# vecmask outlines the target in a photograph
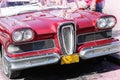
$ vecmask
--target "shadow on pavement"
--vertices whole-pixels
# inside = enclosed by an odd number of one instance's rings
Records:
[[[20,78],[25,78],[22,80],[66,80],[70,79],[75,80],[87,80],[83,77],[81,77],[88,74],[101,73],[114,70],[119,69],[120,69],[120,67],[116,66],[116,65],[109,62],[105,60],[101,62],[95,62],[95,63],[91,61],[85,61],[81,63],[66,65],[59,65],[57,64],[53,65],[45,66],[34,68],[29,69],[22,71]]]

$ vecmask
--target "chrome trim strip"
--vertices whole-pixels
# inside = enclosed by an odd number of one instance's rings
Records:
[[[90,48],[83,49],[83,50],[79,52],[80,57],[83,59],[88,59],[92,58],[106,55],[120,52],[120,41],[116,41],[118,42],[113,42],[110,44],[102,46]]]
[[[15,70],[20,70],[33,67],[41,66],[50,64],[57,63],[60,59],[60,55],[57,53],[50,53],[48,54],[42,55],[31,57],[16,59],[12,59],[6,56],[4,56],[8,65],[10,66],[10,69]]]

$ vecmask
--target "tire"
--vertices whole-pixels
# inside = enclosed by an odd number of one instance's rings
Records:
[[[8,64],[8,63],[5,58],[6,53],[2,45],[2,55],[1,53],[2,59],[2,68],[4,73],[8,78],[12,79],[17,78],[20,74],[21,71],[13,70],[11,70],[11,66],[9,65]]]

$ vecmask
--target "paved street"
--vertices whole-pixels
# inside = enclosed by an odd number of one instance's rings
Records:
[[[112,61],[112,57],[111,59],[105,60],[104,61],[100,63],[95,63],[97,64],[93,63],[94,64],[84,62],[84,63],[72,65],[58,66],[60,65],[52,65],[48,67],[50,68],[46,67],[40,67],[26,70],[25,69],[22,73],[20,77],[20,79],[15,79],[18,80],[120,80],[120,65],[116,64],[113,60],[113,64],[111,61]],[[111,14],[115,15],[117,17],[118,21],[117,25],[116,26],[113,31],[114,37],[120,39],[120,30],[119,32],[120,28],[120,0],[106,0],[105,8],[104,9],[104,13]],[[1,67],[0,65],[0,80],[10,80],[4,75],[3,74]],[[120,60],[120,53],[116,56],[115,54],[115,57],[118,57]],[[0,64],[1,66],[1,62]]]

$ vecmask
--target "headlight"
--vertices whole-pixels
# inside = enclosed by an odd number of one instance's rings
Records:
[[[33,39],[34,35],[33,31],[30,29],[21,29],[23,30],[18,30],[13,32],[12,37],[13,41],[17,42],[30,40]]]
[[[108,24],[108,27],[114,26],[116,22],[115,18],[113,17],[109,17],[107,21],[108,22],[107,26]]]
[[[33,38],[33,31],[31,30],[28,30],[24,31],[23,37],[24,35],[24,40],[28,40]]]
[[[115,17],[111,16],[105,16],[107,17],[103,17],[99,19],[98,19],[97,23],[97,27],[101,29],[111,28],[116,24],[116,20]]]
[[[19,47],[14,45],[9,45],[8,48],[8,52],[11,53],[16,53],[21,51]]]
[[[13,33],[12,36],[13,40],[16,41],[21,41],[22,39],[22,32],[21,31],[17,31]]]
[[[107,22],[105,18],[102,18],[97,21],[97,26],[100,28],[105,28],[107,24]]]

